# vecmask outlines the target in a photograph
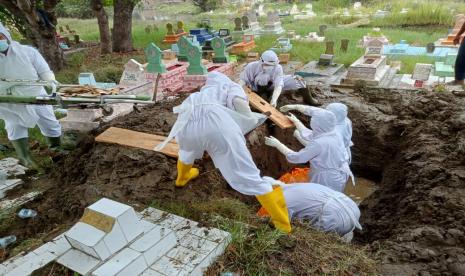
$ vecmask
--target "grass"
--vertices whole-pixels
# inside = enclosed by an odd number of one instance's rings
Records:
[[[217,275],[226,271],[235,272],[241,275],[296,275],[335,274],[351,274],[356,273],[360,275],[376,274],[376,263],[370,258],[364,248],[356,245],[348,245],[335,235],[329,235],[315,230],[306,225],[297,223],[290,235],[286,235],[272,228],[262,219],[257,218],[254,212],[254,208],[237,199],[229,198],[218,198],[213,196],[209,201],[188,203],[176,201],[154,201],[151,206],[162,210],[205,223],[210,226],[218,228],[231,233],[232,240],[224,255],[207,271],[205,275]]]

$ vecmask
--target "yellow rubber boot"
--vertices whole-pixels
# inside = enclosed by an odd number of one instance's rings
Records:
[[[286,233],[291,233],[291,227],[287,207],[283,193],[282,188],[278,187],[271,192],[263,195],[256,196],[257,199],[270,215],[271,216],[271,220],[277,229]]]
[[[178,175],[176,181],[176,187],[183,187],[191,180],[199,176],[199,170],[195,168],[192,168],[193,164],[185,164],[181,161],[178,159],[177,165]]]

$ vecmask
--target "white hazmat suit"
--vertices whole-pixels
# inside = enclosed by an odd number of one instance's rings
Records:
[[[296,184],[281,184],[287,205],[290,219],[298,219],[304,221],[308,221],[311,225],[319,230],[326,232],[334,232],[341,236],[345,236],[349,242],[355,228],[362,230],[359,220],[360,216],[360,211],[356,203],[344,194],[333,190],[325,186],[314,183],[300,183]]]
[[[277,105],[277,101],[282,91],[305,89],[306,91],[306,83],[300,76],[284,75],[282,66],[279,64],[279,60],[276,54],[272,50],[268,50],[263,53],[260,61],[255,61],[247,64],[240,76],[240,83],[249,87],[252,91],[256,92],[267,100],[269,100],[271,105],[275,106]],[[271,93],[271,97],[267,96]]]
[[[330,103],[326,108],[326,110],[331,111],[335,115],[336,119],[336,131],[340,136],[343,141],[347,154],[347,158],[349,165],[351,162],[351,147],[353,146],[352,137],[352,124],[351,120],[347,117],[348,109],[346,105],[341,103]],[[322,109],[320,108],[303,105],[287,105],[280,108],[281,112],[287,112],[291,110],[296,110],[306,115],[311,117],[314,111]],[[295,132],[296,137],[303,145],[307,145],[310,141],[303,138],[301,132]]]
[[[178,118],[165,142],[175,137],[180,147],[178,165],[178,178],[175,185],[182,187],[191,179],[196,178],[199,172],[192,169],[192,165],[196,159],[200,159],[206,151],[212,159],[214,163],[230,186],[242,194],[255,195],[260,202],[272,215],[272,219],[276,227],[286,232],[290,232],[290,225],[281,191],[276,192],[272,190],[272,185],[262,178],[246,145],[244,134],[254,129],[267,118],[263,115],[251,112],[248,106],[248,99],[243,89],[237,84],[221,73],[214,72],[208,74],[206,84],[200,91],[191,95],[179,106],[174,108],[174,112],[178,114]],[[155,149],[160,150],[167,143],[163,143]],[[240,107],[242,102],[246,104],[246,108]],[[275,195],[280,192],[281,197]],[[283,205],[277,209],[278,204]],[[273,215],[278,218],[273,219]]]
[[[46,105],[30,105],[8,104],[4,103],[0,105],[0,119],[4,119],[9,141],[28,137],[28,129],[38,125],[43,135],[47,137],[61,137],[61,127],[54,114],[52,106]],[[55,79],[54,75],[46,62],[37,50],[29,46],[22,45],[13,40],[7,29],[0,23],[0,33],[7,37],[9,43],[9,47],[5,54],[0,52],[0,79],[42,80],[51,81]],[[47,95],[43,87],[11,87],[12,96],[32,96]],[[0,93],[3,95],[7,94],[8,85],[4,82],[0,87]]]
[[[301,135],[305,140],[310,141],[302,150],[295,152],[289,149],[274,137],[267,137],[265,143],[270,146],[276,147],[280,152],[284,154],[289,162],[294,164],[310,162],[310,182],[320,184],[329,187],[334,190],[339,192],[343,192],[347,181],[349,177],[354,177],[350,170],[346,155],[346,151],[342,140],[335,130],[336,120],[335,116],[332,112],[322,109],[313,111],[311,125],[312,130],[306,128],[296,127],[301,130]],[[294,121],[293,118],[289,118]]]

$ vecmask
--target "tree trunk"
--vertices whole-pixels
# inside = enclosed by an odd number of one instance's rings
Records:
[[[132,13],[135,6],[136,0],[114,0],[114,16],[112,36],[112,46],[114,52],[128,52],[133,51],[132,38]]]
[[[98,22],[100,38],[101,50],[101,54],[110,54],[112,51],[111,39],[109,23],[107,15],[103,6],[102,0],[92,0],[91,2],[94,13],[97,18]]]
[[[57,20],[55,15],[54,10],[59,0],[43,0],[43,9],[40,14],[35,5],[35,1],[21,0],[14,1],[8,0],[0,0],[0,4],[13,15],[15,21],[20,24],[19,29],[23,36],[30,40],[35,47],[37,47],[48,63],[52,70],[57,71],[64,67],[64,60],[63,53],[59,46],[55,36]]]

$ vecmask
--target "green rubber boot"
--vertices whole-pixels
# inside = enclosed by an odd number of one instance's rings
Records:
[[[308,88],[301,88],[296,91],[303,97],[304,103],[305,103],[311,106],[321,106],[321,103],[320,103],[313,97],[310,89]]]
[[[45,137],[47,141],[47,143],[50,149],[59,149],[61,145],[61,136],[57,137]]]
[[[30,151],[29,149],[28,138],[23,138],[19,139],[10,141],[13,145],[17,154],[23,165],[31,169],[35,169],[35,170],[39,171],[40,169],[39,165],[34,161]]]

